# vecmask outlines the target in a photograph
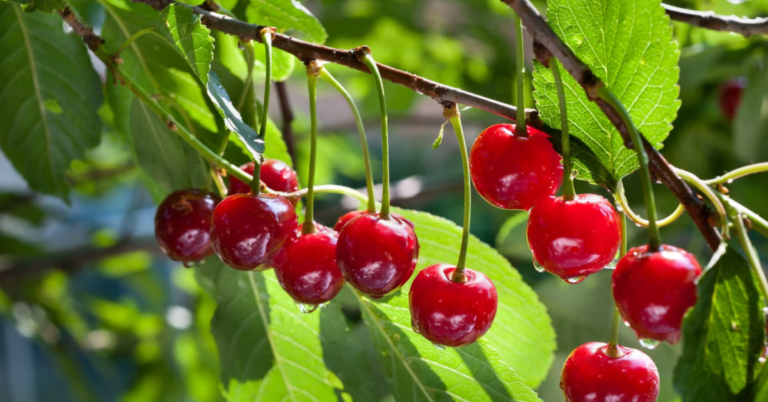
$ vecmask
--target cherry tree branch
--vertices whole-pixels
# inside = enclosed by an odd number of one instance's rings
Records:
[[[598,91],[604,84],[590,69],[555,33],[529,0],[502,0],[518,14],[527,29],[538,43],[535,47],[537,56],[544,65],[548,65],[550,57],[555,57],[579,84],[583,87],[589,99],[597,104],[622,136],[626,147],[630,149],[634,147],[631,138],[629,128],[622,118],[622,111],[600,98]],[[666,185],[674,194],[684,206],[705,238],[711,249],[715,250],[720,244],[720,236],[710,220],[711,211],[706,205],[673,170],[663,156],[643,137],[643,144],[649,160],[649,166],[656,179]]]
[[[748,37],[754,34],[768,34],[768,18],[756,18],[752,19],[733,16],[724,16],[718,15],[711,11],[699,11],[686,9],[665,4],[662,4],[667,14],[671,19],[692,25],[712,30],[733,32]]]

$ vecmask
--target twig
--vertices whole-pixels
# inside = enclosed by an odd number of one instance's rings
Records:
[[[536,52],[537,57],[543,57],[552,56],[558,59],[564,67],[585,90],[589,99],[597,104],[621,134],[627,148],[633,149],[629,128],[622,119],[622,114],[609,103],[599,99],[598,90],[605,85],[590,69],[552,30],[529,0],[502,0],[508,5],[515,10],[530,33],[534,36],[535,40],[545,47],[550,53],[540,51]],[[710,224],[709,219],[710,212],[705,205],[675,173],[660,153],[643,137],[643,145],[649,159],[649,166],[656,178],[668,187],[685,207],[704,237],[711,249],[715,250],[720,244],[720,237],[715,228]],[[549,61],[545,59],[540,61],[546,65]]]
[[[742,35],[748,37],[754,34],[768,34],[768,18],[758,18],[752,19],[733,16],[724,16],[718,15],[711,11],[698,11],[681,8],[665,4],[661,4],[671,19],[707,29],[719,31],[728,31],[737,33]]]
[[[286,85],[284,81],[277,81],[275,84],[278,95],[283,124],[282,131],[282,136],[294,166],[296,166],[295,142],[292,127],[292,123],[294,119],[294,115],[292,110]]]

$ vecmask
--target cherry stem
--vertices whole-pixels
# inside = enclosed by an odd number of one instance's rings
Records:
[[[620,327],[621,317],[617,306],[615,305],[610,339],[606,354],[613,358],[618,358],[624,355],[618,348],[619,333]],[[627,253],[628,248],[627,241],[627,230],[625,213],[623,212],[619,212],[621,228],[621,235],[620,258],[623,258]]]
[[[710,185],[727,184],[735,180],[752,174],[768,172],[768,162],[764,162],[755,164],[744,166],[712,179],[703,181],[705,184]]]
[[[733,208],[735,209],[749,220],[751,228],[765,237],[768,237],[768,221],[767,221],[759,215],[727,196],[717,193],[715,193],[722,203],[728,208]]]
[[[361,115],[352,97],[346,90],[325,68],[320,67],[320,78],[330,84],[339,91],[347,102],[353,114],[357,128],[363,155],[365,167],[366,186],[368,197],[368,204],[367,211],[370,213],[376,213],[376,207],[372,171],[367,140]]]
[[[382,204],[380,214],[381,219],[389,219],[390,213],[390,207],[389,158],[388,125],[386,102],[383,81],[377,66],[368,48],[364,47],[358,50],[357,56],[369,69],[375,80],[378,93],[381,117],[382,157],[382,184],[383,188],[382,193]]]
[[[516,122],[515,135],[522,137],[527,137],[527,131],[525,115],[525,89],[524,85],[525,61],[524,40],[521,19],[515,13],[514,18],[516,33],[516,65],[517,87],[517,99]]]
[[[575,197],[575,191],[572,174],[570,138],[569,134],[567,112],[566,101],[563,84],[560,73],[557,59],[552,59],[550,68],[553,74],[554,80],[556,85],[558,96],[560,112],[562,139],[563,175],[563,197],[565,201],[572,201]]]
[[[463,226],[461,245],[458,262],[455,269],[452,274],[451,280],[457,283],[462,283],[466,282],[465,268],[470,230],[471,212],[471,187],[468,155],[465,138],[458,108],[456,104],[452,102],[451,106],[444,108],[444,116],[449,119],[454,129],[461,153],[463,173],[464,197]]]
[[[628,112],[624,106],[606,86],[602,86],[597,90],[597,94],[600,99],[611,105],[614,110],[618,111],[623,122],[627,128],[631,137],[640,165],[640,171],[645,203],[648,213],[648,217],[649,251],[654,252],[659,251],[662,243],[660,233],[656,223],[657,221],[657,214],[650,172],[648,165],[648,157],[643,146],[641,134],[634,124]]]
[[[673,171],[680,176],[683,180],[697,188],[714,206],[720,216],[722,226],[721,230],[722,234],[725,238],[729,238],[729,229],[726,209],[715,191],[714,191],[695,175],[684,170],[672,167]]]
[[[115,56],[119,56],[127,47],[131,45],[138,39],[146,34],[153,34],[165,40],[166,40],[157,30],[155,27],[150,27],[138,31],[131,36],[113,53]]]
[[[247,67],[247,75],[244,84],[243,89],[237,104],[236,109],[240,112],[247,96],[251,90],[253,79],[253,71],[255,56],[253,44],[251,41],[246,41],[248,42],[243,43],[243,51]],[[270,59],[269,54],[267,57]]]
[[[274,30],[270,28],[265,28],[260,31],[260,36],[265,49],[265,64],[266,68],[264,93],[262,101],[262,107],[259,125],[259,138],[263,140],[265,139],[269,108],[270,104],[270,99],[272,76],[272,39],[274,34]],[[259,194],[260,188],[260,170],[261,162],[260,157],[254,157],[254,170],[253,179],[251,182],[251,189],[253,194]],[[249,90],[250,85],[246,85],[245,91]]]
[[[744,223],[744,217],[736,208],[730,207],[728,216],[733,223],[736,229],[736,234],[743,249],[752,268],[759,280],[759,289],[765,301],[768,302],[768,280],[762,268],[758,255],[749,238],[747,229]]]
[[[307,190],[305,218],[302,229],[303,235],[314,233],[316,230],[314,223],[314,188],[317,142],[317,93],[316,95],[317,82],[320,72],[321,67],[314,59],[308,63],[306,68],[308,79],[309,100],[310,108],[310,123],[311,127],[310,134],[311,144],[310,153],[309,172]]]
[[[622,180],[618,182],[617,190],[614,197],[616,202],[625,213],[630,220],[640,226],[647,228],[649,224],[649,221],[641,217],[631,209],[626,198]],[[657,227],[661,228],[670,224],[677,220],[685,211],[683,204],[678,204],[677,208],[667,217],[656,222]]]

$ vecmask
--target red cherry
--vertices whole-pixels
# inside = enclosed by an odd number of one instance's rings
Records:
[[[490,279],[480,272],[465,268],[466,283],[457,283],[450,279],[456,267],[449,264],[434,264],[420,271],[412,283],[409,295],[409,303],[413,330],[436,344],[452,347],[461,347],[475,342],[490,329],[496,314],[498,301],[496,289]]]
[[[382,219],[379,215],[366,213],[358,216],[345,225],[339,235],[336,256],[341,272],[349,283],[362,292],[374,298],[379,298],[402,287],[412,275],[418,259],[419,243],[412,226],[407,220],[391,215],[389,219]]]
[[[298,181],[296,172],[289,166],[280,160],[272,159],[267,159],[262,163],[260,171],[260,179],[267,187],[275,191],[290,193],[298,190]],[[250,183],[247,184],[234,177],[230,177],[228,189],[230,195],[241,193],[249,193],[251,190]],[[240,169],[249,174],[253,174],[255,166],[254,162],[250,162],[240,166]]]
[[[724,115],[728,120],[732,120],[735,117],[742,98],[743,93],[747,85],[746,79],[742,78],[736,78],[728,81],[721,85],[719,93],[719,105]]]
[[[337,233],[329,230],[303,235],[294,240],[290,241],[274,256],[274,264],[278,281],[286,292],[297,302],[312,305],[318,305],[330,301],[340,291],[344,284],[344,278],[340,271],[336,262]]]
[[[621,241],[621,229],[619,217],[610,202],[598,195],[590,194],[582,194],[567,202],[561,197],[549,197],[538,202],[530,211],[527,229],[528,242],[536,262],[546,271],[556,275],[570,283],[578,283],[587,276],[600,270],[613,261]]]
[[[655,402],[658,397],[660,381],[658,371],[652,359],[639,350],[618,346],[620,352],[623,356],[614,358],[606,354],[607,344],[599,342],[592,342],[581,345],[571,352],[564,365],[561,375],[560,386],[564,393],[565,399],[569,402]]]
[[[341,216],[334,225],[333,230],[340,232],[343,227],[349,222],[356,217],[367,213],[367,211],[351,211]],[[402,222],[407,224],[413,229],[415,228],[413,223],[409,220],[405,218],[398,214],[392,213],[390,214]]]
[[[249,194],[236,194],[226,198],[214,209],[211,230],[214,249],[221,259],[231,267],[242,270],[249,270],[269,262],[269,258],[288,240],[296,237],[297,218],[292,204],[282,196],[263,194],[256,196]]]
[[[217,195],[194,189],[176,191],[167,196],[159,206],[155,216],[155,236],[161,248],[172,260],[190,263],[202,260],[212,253],[210,234],[211,219],[215,207],[221,200]]]
[[[491,204],[500,208],[528,210],[541,199],[553,196],[562,183],[563,169],[561,156],[555,152],[548,140],[548,134],[528,125],[527,129],[528,137],[515,136],[515,125],[507,124],[497,124],[484,130],[475,141],[470,152],[470,169],[473,182],[479,194]]]
[[[694,256],[684,250],[668,245],[662,245],[662,250],[658,252],[647,252],[648,245],[633,248],[620,260],[612,276],[612,289],[614,298],[621,315],[630,325],[641,340],[667,341],[675,345],[680,339],[683,314],[695,304],[697,299],[695,281],[702,271]]]

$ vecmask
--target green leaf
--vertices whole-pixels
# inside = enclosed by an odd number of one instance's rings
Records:
[[[216,299],[218,306],[211,324],[212,331],[217,343],[221,365],[221,380],[226,390],[226,396],[229,401],[338,401],[336,393],[346,392],[365,401],[367,393],[360,385],[368,386],[354,371],[364,369],[363,363],[353,356],[347,355],[356,342],[348,330],[338,302],[333,302],[327,307],[310,314],[301,313],[292,300],[281,288],[272,271],[259,272],[240,272],[225,266],[214,257],[196,271],[200,284]]]
[[[680,104],[678,99],[679,53],[676,42],[672,41],[672,28],[659,0],[552,0],[547,2],[549,23],[552,28],[617,96],[627,109],[636,125],[654,147],[660,148],[670,129]],[[620,135],[596,104],[590,101],[583,90],[569,74],[563,74],[570,133],[581,140],[591,152],[574,151],[573,156],[577,178],[613,189],[618,180],[639,168],[635,152],[626,148]],[[536,62],[534,73],[535,96],[543,121],[551,127],[560,128],[560,121],[557,92],[551,72]]]
[[[66,5],[63,0],[21,0],[19,1],[13,1],[16,3],[25,5],[24,10],[26,12],[30,12],[39,11],[49,13],[59,10],[63,9]]]
[[[307,9],[297,0],[252,0],[249,4],[246,13],[248,21],[256,24],[276,27],[280,32],[293,31],[298,31],[301,38],[311,42],[322,44],[327,38],[327,34],[324,28],[311,12]]]
[[[527,241],[526,232],[528,213],[524,211],[516,213],[502,224],[496,237],[495,244],[495,248],[503,255],[512,258],[523,260],[530,260],[532,257]]]
[[[55,15],[23,12],[20,6],[9,3],[0,3],[0,51],[3,55],[0,67],[0,122],[0,144],[5,154],[33,190],[67,199],[69,192],[65,179],[65,173],[73,160],[82,158],[85,151],[99,144],[101,132],[101,121],[97,113],[103,99],[99,77],[93,68],[84,44],[78,36],[64,33],[61,18]]]
[[[498,376],[509,376],[503,382],[511,381],[508,385],[513,388],[509,392],[527,394],[515,385],[513,379],[521,376],[527,386],[536,387],[544,378],[552,362],[555,345],[555,335],[545,308],[533,290],[524,283],[519,275],[506,259],[489,246],[471,236],[466,267],[482,271],[492,280],[497,290],[499,299],[498,311],[493,326],[484,337],[483,350]],[[395,209],[395,211],[414,223],[421,247],[418,265],[413,277],[423,268],[438,263],[453,263],[457,262],[461,239],[461,228],[445,219],[425,213],[408,210]],[[401,328],[399,337],[407,336],[411,344],[418,346],[418,353],[426,353],[422,347],[426,345],[430,352],[436,349],[411,330],[407,297],[410,287],[410,281],[399,293],[382,303],[366,301],[372,310],[367,318],[385,317]],[[515,370],[510,374],[499,368],[494,358]],[[490,353],[485,346],[492,346],[497,352]],[[474,400],[476,395],[466,394],[469,400]],[[450,388],[453,384],[445,383]]]
[[[683,402],[714,402],[743,401],[754,378],[753,369],[761,352],[764,335],[764,322],[761,310],[761,302],[748,262],[737,252],[730,247],[716,264],[701,277],[697,286],[698,300],[693,310],[686,315],[683,327],[683,353],[675,369],[675,386],[683,397]]]
[[[260,156],[265,150],[265,143],[264,139],[260,137],[252,127],[243,122],[239,112],[235,107],[221,82],[215,73],[212,71],[208,73],[209,78],[207,86],[209,96],[216,106],[228,129],[236,133],[254,159]]]
[[[241,80],[245,80],[247,76],[247,63],[242,51],[238,45],[239,38],[219,32],[214,32],[216,40],[215,59],[221,62],[230,72]],[[272,77],[273,81],[283,81],[289,78],[295,67],[296,56],[273,47],[273,54]],[[264,80],[266,72],[265,57],[265,50],[263,45],[253,41],[254,51],[254,71],[253,69],[254,80]]]
[[[761,369],[760,374],[756,382],[756,386],[754,396],[751,401],[763,401],[768,400],[768,364],[763,364]]]

